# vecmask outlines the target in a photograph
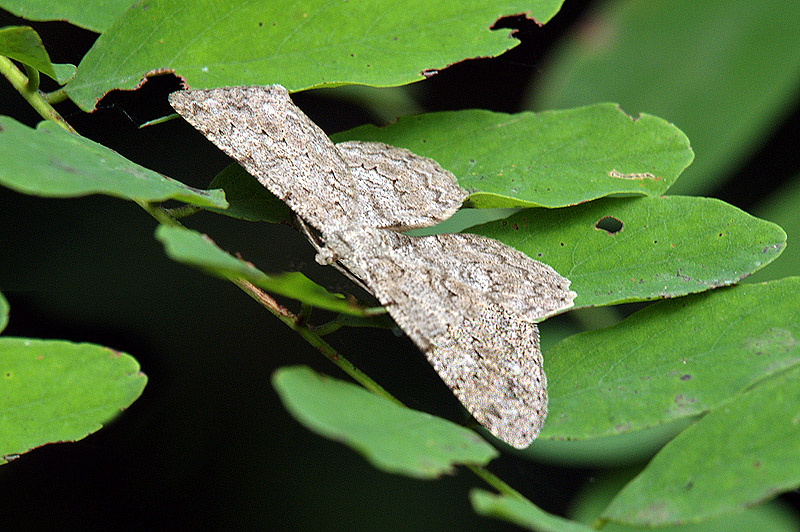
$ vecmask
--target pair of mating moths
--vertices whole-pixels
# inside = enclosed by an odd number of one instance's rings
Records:
[[[286,89],[277,85],[266,87],[236,87],[171,93],[170,102],[177,112],[322,234],[324,244],[316,258],[322,265],[337,262],[365,283],[403,331],[416,343],[448,386],[471,413],[491,433],[514,447],[525,448],[539,433],[547,412],[546,382],[535,321],[571,306],[576,293],[569,290],[570,281],[545,265],[497,241],[472,234],[442,234],[420,237],[404,235],[403,230],[431,226],[451,216],[469,194],[456,183],[455,177],[432,160],[402,149],[375,142],[348,141],[336,145],[292,102]]]

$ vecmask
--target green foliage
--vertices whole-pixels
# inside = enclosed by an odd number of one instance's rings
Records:
[[[0,29],[0,55],[8,57],[30,66],[61,84],[65,83],[74,76],[76,69],[74,65],[66,65],[52,64],[49,56],[38,34],[30,27],[13,26]]]
[[[534,99],[543,109],[590,105],[566,110],[505,114],[473,109],[405,116],[385,127],[363,126],[335,135],[334,139],[380,140],[438,160],[470,191],[469,207],[436,230],[464,229],[500,240],[548,264],[573,281],[577,309],[666,298],[609,327],[572,335],[545,351],[551,411],[537,445],[564,460],[572,444],[588,444],[583,464],[600,464],[600,447],[626,462],[625,444],[639,437],[644,449],[670,440],[633,480],[625,479],[597,497],[597,508],[571,520],[544,512],[483,468],[498,452],[474,431],[402,405],[320,338],[343,325],[384,326],[364,305],[328,291],[299,272],[270,275],[219,248],[206,234],[180,226],[178,215],[199,211],[254,222],[281,222],[292,216],[286,206],[235,165],[220,173],[204,191],[147,169],[108,148],[64,129],[40,93],[15,86],[47,119],[32,129],[9,117],[0,117],[0,184],[26,195],[69,198],[101,193],[137,203],[161,223],[155,233],[170,259],[235,282],[258,300],[254,286],[304,304],[299,315],[275,303],[267,308],[367,389],[299,367],[279,368],[271,381],[289,413],[310,430],[353,448],[379,470],[430,479],[465,464],[500,493],[474,490],[469,497],[476,512],[535,530],[586,532],[609,520],[607,530],[636,530],[649,525],[672,531],[732,530],[765,510],[744,510],[800,485],[798,411],[800,400],[800,278],[731,286],[778,258],[787,242],[783,229],[714,198],[660,196],[666,192],[707,190],[758,144],[770,121],[785,108],[800,75],[798,54],[778,53],[799,39],[791,20],[774,1],[755,11],[742,1],[693,3],[683,0],[657,5],[611,2],[595,14],[594,31],[571,37],[554,59]],[[63,19],[101,33],[64,90],[85,111],[111,89],[135,89],[148,74],[174,72],[194,88],[279,82],[294,92],[315,87],[350,86],[350,97],[359,98],[359,85],[382,87],[410,84],[466,57],[495,56],[516,44],[504,29],[489,30],[499,16],[522,13],[544,24],[559,10],[558,0],[456,3],[326,2],[314,0],[288,5],[269,1],[192,3],[164,0],[131,2],[3,2],[1,6],[29,19]],[[98,429],[140,395],[146,381],[133,357],[97,345],[3,337],[0,341],[0,457],[6,459],[50,442],[77,440]],[[0,54],[64,83],[71,77],[70,65],[54,65],[33,28],[0,28]],[[797,216],[795,191],[761,209],[795,233]],[[306,323],[311,306],[341,314],[338,319],[316,328]],[[687,175],[675,182],[695,156],[682,129],[688,132],[699,158]],[[0,294],[0,332],[8,322],[8,304]],[[21,79],[11,61],[0,64],[5,77]],[[634,119],[603,101],[619,101],[624,111],[647,111]],[[368,101],[385,103],[375,88]],[[799,272],[785,262],[784,276]],[[165,201],[185,204],[167,210]]]
[[[76,344],[64,341],[17,338],[0,338],[0,464],[34,448],[56,441],[75,441],[95,432],[141,396],[147,378],[139,370],[139,365],[133,357],[102,346],[90,344]]]
[[[209,187],[213,189],[222,189],[229,204],[226,208],[209,207],[206,209],[228,216],[250,221],[284,222],[291,219],[291,212],[287,205],[272,194],[253,177],[237,164],[231,164],[214,177]]]
[[[800,528],[800,524],[791,509],[776,501],[744,510],[736,511],[694,523],[660,526],[656,529],[660,532],[747,532],[758,531],[783,532],[797,532]],[[584,489],[579,495],[570,512],[572,518],[582,523],[593,523],[622,487],[630,481],[637,471],[632,469],[600,472],[594,476],[591,488]],[[609,532],[651,532],[655,528],[608,522],[601,530]]]
[[[509,14],[524,13],[544,24],[557,12],[563,0],[473,0],[467,10],[460,2],[438,2],[434,4],[420,0],[397,6],[378,0],[332,3],[326,0],[309,0],[289,5],[271,0],[262,0],[244,3],[234,0],[220,0],[202,5],[202,12],[187,7],[185,0],[153,0],[136,4],[103,33],[78,67],[77,77],[66,87],[71,99],[87,112],[106,91],[116,88],[131,89],[139,85],[143,76],[149,73],[176,72],[192,88],[280,83],[292,92],[313,87],[358,84],[384,87],[412,83],[467,57],[497,56],[516,44],[508,36],[509,30],[490,31],[490,27],[497,18]],[[420,16],[425,16],[425,24],[420,25]]]
[[[603,513],[604,518],[635,525],[648,526],[695,522],[725,513],[750,507],[783,491],[800,487],[800,461],[796,460],[800,452],[800,367],[795,367],[733,398],[725,405],[713,411],[682,433],[662,449],[641,473],[621,491]],[[788,334],[777,345],[754,354],[769,357],[769,351],[796,349],[797,341]]]
[[[324,309],[363,317],[364,312],[361,308],[347,301],[344,297],[331,294],[318,284],[314,283],[302,274],[297,272],[288,272],[273,276],[268,276],[250,264],[226,253],[218,247],[206,235],[180,227],[162,226],[157,229],[155,237],[164,244],[166,253],[171,259],[203,270],[220,277],[231,280],[244,279],[268,291],[296,299],[303,303]]]
[[[136,164],[113,151],[84,137],[69,133],[52,122],[44,121],[34,130],[8,117],[0,117],[0,160],[4,161],[0,169],[0,183],[19,192],[48,197],[77,197],[92,194],[105,194],[143,203],[165,201],[169,199],[179,200],[192,205],[223,207],[228,204],[220,190],[207,191],[195,189]]]
[[[509,521],[532,530],[536,530],[540,532],[590,532],[594,529],[582,524],[547,513],[537,507],[524,498],[507,495],[498,495],[482,490],[473,490],[470,495],[471,502],[475,511],[479,514]]]
[[[786,235],[780,227],[753,217],[726,203],[709,198],[671,196],[622,199],[603,199],[567,209],[544,210],[536,209],[524,210],[505,219],[469,229],[468,231],[497,239],[551,266],[572,281],[571,288],[577,292],[576,307],[604,305],[663,297],[674,297],[734,283],[774,260],[785,247]],[[602,220],[613,220],[622,224],[618,231],[603,229]]]
[[[800,277],[762,284],[746,284],[679,299],[662,301],[634,314],[615,326],[573,335],[546,352],[549,388],[551,395],[549,418],[541,437],[558,440],[582,440],[641,430],[722,408],[741,391],[761,380],[800,363],[800,316],[795,313],[800,285]],[[595,405],[591,410],[581,407],[588,404]]]
[[[100,33],[104,31],[134,3],[132,0],[97,0],[90,2],[83,0],[60,0],[56,2],[48,0],[1,0],[0,6],[20,17],[30,20],[65,20],[74,25]]]
[[[614,104],[602,104],[570,110],[509,114],[477,110],[432,113],[402,118],[385,127],[364,126],[333,136],[334,140],[369,140],[404,147],[416,153],[432,158],[459,177],[459,184],[471,192],[469,202],[479,208],[513,207],[563,207],[613,194],[639,194],[656,195],[664,193],[693,159],[688,139],[673,125],[657,117],[643,115],[634,120],[624,114]]]
[[[8,323],[9,313],[9,306],[7,301],[1,292],[0,294],[0,331],[1,333]]]
[[[675,194],[694,194],[711,192],[763,142],[795,99],[800,78],[800,54],[788,52],[800,49],[800,34],[797,30],[797,6],[778,1],[760,2],[756,8],[749,0],[717,0],[711,1],[676,0],[667,2],[603,2],[578,25],[543,68],[547,73],[530,98],[531,106],[542,109],[579,106],[601,101],[615,101],[628,113],[649,112],[666,118],[680,127],[691,140],[698,159],[670,191]],[[769,172],[769,167],[755,170]]]
[[[344,442],[362,454],[374,466],[386,471],[422,478],[433,478],[445,473],[454,473],[454,465],[463,464],[484,465],[500,454],[490,445],[471,430],[440,418],[404,407],[367,391],[360,387],[318,374],[305,367],[287,367],[277,371],[273,377],[273,384],[289,412],[310,429],[324,436]]]

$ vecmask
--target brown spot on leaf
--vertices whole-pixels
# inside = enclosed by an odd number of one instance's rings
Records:
[[[647,179],[657,181],[662,179],[649,172],[631,173],[622,173],[616,170],[617,169],[613,169],[607,173],[608,175],[613,178],[633,180],[642,180]]]

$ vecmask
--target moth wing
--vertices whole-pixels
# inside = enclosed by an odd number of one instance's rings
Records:
[[[408,150],[376,142],[348,141],[336,145],[349,167],[355,186],[360,209],[360,221],[365,226],[383,228],[406,229],[431,226],[450,217],[461,205],[469,193],[458,185],[452,173],[444,169],[434,160],[414,154]]]
[[[531,293],[526,284],[531,283],[547,286],[539,292],[553,298],[550,286],[566,280],[551,270],[542,274],[538,266],[484,262],[500,243],[481,237],[463,234],[411,237],[391,231],[374,230],[367,233],[361,247],[344,264],[364,280],[397,323],[425,354],[440,376],[473,416],[495,436],[518,448],[526,447],[539,433],[547,412],[546,378],[544,373],[537,326],[526,316],[543,311],[516,312],[517,301],[508,305],[504,298],[521,301]],[[513,258],[526,262],[537,263],[526,256],[517,257],[511,252]],[[549,308],[554,305],[535,303],[530,308]],[[527,278],[518,273],[527,267],[530,271]]]
[[[227,87],[205,90],[192,90],[173,92],[169,97],[170,104],[188,122],[243,167],[261,183],[313,226],[324,233],[336,231],[340,227],[344,227],[357,216],[353,182],[346,163],[326,134],[294,105],[286,89],[278,85],[271,86]]]
[[[435,235],[419,240],[417,247],[424,253],[436,255],[440,264],[458,281],[470,286],[494,304],[500,305],[526,321],[537,322],[572,306],[576,293],[568,289],[571,282],[549,266],[497,240],[469,233]]]

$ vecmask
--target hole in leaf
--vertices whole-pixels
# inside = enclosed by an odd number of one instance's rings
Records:
[[[609,234],[615,234],[622,230],[623,226],[622,222],[614,217],[606,216],[597,221],[595,225],[595,229],[606,231]]]

